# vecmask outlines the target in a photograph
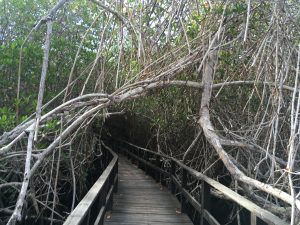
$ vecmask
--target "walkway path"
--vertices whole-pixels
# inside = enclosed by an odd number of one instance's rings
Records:
[[[107,225],[174,225],[178,224],[185,225],[192,225],[192,223],[186,214],[181,214],[179,209],[180,205],[176,198],[169,193],[166,188],[155,182],[151,177],[146,175],[145,172],[129,162],[127,158],[121,157],[119,159],[118,192],[114,196],[113,208],[111,212],[107,213],[104,224]]]

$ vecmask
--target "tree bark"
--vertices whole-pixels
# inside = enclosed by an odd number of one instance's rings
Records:
[[[201,105],[199,113],[200,114],[200,118],[198,122],[202,128],[205,136],[207,140],[214,148],[218,154],[225,166],[233,177],[235,180],[242,182],[258,189],[274,196],[278,198],[291,205],[293,205],[295,200],[296,207],[300,210],[300,201],[294,199],[291,195],[268,184],[259,181],[245,175],[232,161],[227,153],[223,148],[219,137],[215,131],[210,119],[209,106],[210,103],[213,84],[213,79],[214,69],[217,63],[217,50],[213,47],[208,55],[205,63],[204,68],[202,79],[203,89],[201,101]]]

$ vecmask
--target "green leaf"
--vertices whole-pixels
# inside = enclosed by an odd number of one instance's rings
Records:
[[[7,120],[7,116],[5,115],[4,114],[1,118],[2,121],[6,121]]]

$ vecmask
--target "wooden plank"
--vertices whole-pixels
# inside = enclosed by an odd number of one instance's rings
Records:
[[[162,225],[162,223],[160,222],[151,222],[153,221],[145,222],[140,222],[142,221],[136,222],[119,221],[118,222],[110,221],[105,221],[105,224],[110,225]],[[191,225],[191,223],[189,222],[185,223],[187,222],[173,223],[175,222],[169,223],[164,222],[163,225],[172,225],[176,224],[185,225]]]
[[[158,189],[160,190],[154,189],[156,190],[150,189],[145,189],[141,190],[137,189],[129,189],[131,190],[122,191],[120,194],[120,192],[116,195],[115,193],[115,196],[122,195],[131,195],[142,196],[149,195],[154,196],[158,196],[166,194],[169,194],[164,190],[162,190]]]
[[[141,196],[150,195],[155,196],[163,194],[169,194],[164,190],[160,190],[154,189],[156,190],[150,189],[139,190],[137,189],[133,189],[129,190],[123,191],[120,193],[117,194],[120,195],[129,195],[133,196],[131,195]],[[134,191],[137,190],[136,192]],[[117,196],[116,194],[115,196]]]
[[[178,208],[167,206],[169,207],[155,207],[157,208],[152,207],[134,206],[128,206],[124,207],[123,205],[115,205],[113,208],[112,213],[129,213],[142,214],[146,212],[150,214],[167,215],[173,215],[178,213]]]
[[[177,207],[180,205],[178,201],[172,196],[165,196],[167,195],[161,196],[150,197],[144,196],[133,196],[135,195],[130,196],[126,195],[122,196],[116,196],[115,194],[114,199],[114,204],[122,205],[121,204],[126,205],[124,204],[133,205],[155,205],[159,206],[172,205]]]
[[[146,204],[151,207],[155,208],[158,204],[157,202],[151,201],[147,201],[141,202],[143,201],[138,202],[130,201],[119,201],[115,200],[114,203],[114,205],[123,205],[125,207],[129,205],[140,206],[142,206]],[[178,204],[174,205],[174,202],[168,201],[164,202],[160,202],[159,206],[160,204],[163,208],[164,207],[172,205],[175,207],[176,207],[180,208],[180,204]]]
[[[115,195],[114,197],[115,201],[128,201],[139,202],[148,201],[152,201],[158,203],[156,202],[162,203],[160,202],[166,201],[174,203],[178,202],[177,201],[176,199],[169,196],[164,195],[148,196],[140,196],[142,195],[137,196],[119,195]]]
[[[148,177],[142,177],[144,178],[129,176],[125,176],[123,175],[122,177],[123,179],[119,179],[119,182],[146,182],[157,183],[153,181],[152,178]],[[127,179],[124,179],[125,177]]]
[[[161,222],[162,224],[166,222],[167,223],[186,223],[191,222],[189,218],[183,214],[175,215],[167,215],[149,214],[145,213],[143,214],[139,214],[133,213],[135,214],[125,213],[112,213],[112,214],[109,219],[105,219],[105,221],[120,222],[120,221],[133,222],[133,223],[140,222]]]

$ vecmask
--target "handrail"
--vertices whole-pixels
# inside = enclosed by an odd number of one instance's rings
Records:
[[[64,224],[65,225],[89,225],[87,224],[102,225],[103,223],[104,217],[106,210],[112,209],[113,197],[113,192],[117,192],[118,178],[118,157],[116,153],[112,150],[108,148],[104,149],[102,159],[106,167],[106,168],[98,179],[82,200],[78,204],[68,217]]]
[[[187,166],[177,159],[146,149],[139,148],[131,145],[121,149],[128,158],[137,162],[139,167],[143,169],[151,175],[158,181],[162,181],[161,177],[165,176],[169,178],[171,182],[170,188],[173,195],[174,195],[176,187],[180,192],[181,212],[187,212],[191,208],[200,215],[199,220],[201,221],[193,221],[199,224],[219,225],[220,223],[210,214],[210,189],[213,188],[224,194],[227,198],[236,203],[243,208],[249,211],[250,215],[250,224],[253,225],[259,224],[276,225],[289,225],[287,223],[275,215],[259,206],[227,187],[201,173]],[[187,179],[188,175],[194,179],[201,182],[201,193],[200,202],[192,196],[188,190]],[[161,165],[162,160],[163,158],[170,162],[170,168],[167,168]],[[181,179],[176,176],[176,165],[181,170]]]

